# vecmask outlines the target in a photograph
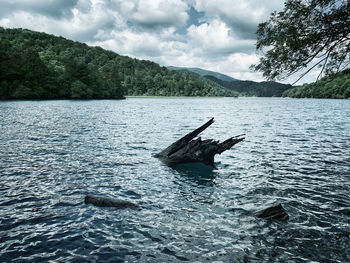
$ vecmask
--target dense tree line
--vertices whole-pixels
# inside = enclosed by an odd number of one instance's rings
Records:
[[[93,99],[110,98],[117,99],[123,97],[123,88],[120,80],[113,75],[108,75],[107,69],[100,70],[97,66],[92,63],[88,63],[87,58],[89,46],[42,33],[19,29],[6,29],[0,28],[0,99]]]
[[[90,47],[85,44],[46,34],[23,29],[5,29],[0,27],[0,99],[102,99],[107,98],[112,99],[121,98],[125,95],[188,96],[229,96],[233,94],[215,83],[188,72],[180,72],[169,70],[153,62],[135,59],[125,56],[121,56],[111,51],[106,51],[99,47]]]
[[[350,69],[348,69],[343,71],[336,74],[325,77],[320,80],[310,84],[305,84],[299,87],[288,90],[283,93],[283,96],[287,97],[302,98],[306,97],[309,98],[336,98],[341,99],[346,98],[350,98]]]

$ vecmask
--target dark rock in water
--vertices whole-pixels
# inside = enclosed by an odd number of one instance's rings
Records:
[[[171,166],[182,163],[200,162],[209,165],[214,166],[214,156],[223,152],[231,148],[236,144],[244,139],[244,134],[232,137],[222,142],[212,140],[214,139],[203,140],[202,141],[200,137],[196,138],[199,134],[207,128],[214,122],[213,118],[198,128],[178,140],[162,151],[156,154],[155,157],[159,158],[167,165]]]
[[[86,195],[84,200],[85,202],[85,204],[92,204],[96,206],[107,207],[113,207],[119,209],[126,209],[141,210],[140,206],[128,201],[115,199],[106,197],[91,195]]]
[[[268,220],[288,220],[289,218],[288,214],[282,206],[283,205],[279,204],[277,205],[263,209],[253,213],[252,215],[256,217],[261,218]]]

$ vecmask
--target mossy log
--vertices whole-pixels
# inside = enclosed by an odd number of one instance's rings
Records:
[[[236,144],[244,139],[244,134],[232,137],[222,142],[212,140],[214,139],[202,140],[200,137],[196,138],[200,133],[210,126],[214,122],[214,118],[211,118],[210,120],[198,128],[191,132],[172,144],[168,147],[154,156],[160,159],[169,166],[178,164],[182,163],[197,162],[201,162],[208,165],[214,166],[214,156],[223,152],[231,148]]]

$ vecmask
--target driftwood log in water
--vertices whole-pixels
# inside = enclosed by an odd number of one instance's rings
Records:
[[[86,205],[87,204],[92,204],[96,206],[107,207],[113,207],[119,209],[126,209],[141,210],[141,208],[137,205],[128,201],[115,199],[106,197],[91,195],[86,195],[84,199]]]
[[[205,164],[213,166],[214,164],[214,156],[223,152],[229,149],[239,142],[244,140],[244,134],[232,137],[222,142],[212,140],[214,139],[203,140],[202,141],[200,137],[196,138],[200,133],[210,126],[214,121],[214,117],[208,121],[208,122],[191,132],[172,144],[168,147],[159,153],[154,156],[158,158],[168,165],[175,165],[181,163],[197,162],[201,162]]]
[[[283,205],[280,204],[270,207],[264,209],[253,213],[253,216],[264,219],[269,220],[288,220],[289,218],[288,214],[282,206]]]

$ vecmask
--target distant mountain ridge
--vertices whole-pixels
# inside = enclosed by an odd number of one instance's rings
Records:
[[[276,82],[270,81],[259,82],[249,81],[245,81],[239,80],[227,82],[228,81],[223,81],[211,76],[207,76],[206,78],[233,92],[239,93],[239,96],[254,97],[281,97],[284,92],[289,89],[293,88],[293,86],[289,84],[284,84]]]
[[[187,70],[194,73],[198,74],[203,77],[208,76],[212,76],[218,79],[225,81],[236,81],[237,79],[231,77],[221,73],[212,71],[206,70],[199,68],[192,68],[182,67],[168,66],[167,68],[171,70]]]
[[[211,81],[232,92],[234,92],[239,96],[245,96],[268,97],[281,97],[283,93],[287,90],[292,88],[292,86],[288,84],[284,84],[276,82],[270,81],[259,82],[244,80],[239,80],[228,76],[218,72],[210,71],[198,68],[194,68],[178,67],[170,66],[166,68],[171,70],[186,71],[192,72]]]

